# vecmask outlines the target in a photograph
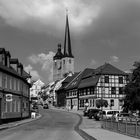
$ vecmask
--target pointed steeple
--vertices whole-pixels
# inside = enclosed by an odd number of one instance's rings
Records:
[[[68,16],[68,12],[66,15],[66,20],[65,33],[64,47],[64,57],[73,57],[71,58],[75,57],[72,55],[71,44],[70,34],[69,25]]]

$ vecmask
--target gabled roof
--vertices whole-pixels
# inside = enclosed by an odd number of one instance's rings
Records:
[[[87,70],[83,73],[82,78],[83,79],[84,79],[93,75],[94,71],[94,69],[88,68],[85,69]]]
[[[98,75],[94,75],[89,77],[88,77],[84,79],[82,79],[78,87],[79,88],[91,87],[96,85],[98,81],[100,76]]]
[[[66,89],[73,89],[78,88],[80,82],[83,76],[84,78],[85,76],[93,71],[93,69],[86,68],[86,69],[78,74],[66,87]]]
[[[34,81],[34,85],[38,85],[42,87],[43,85],[44,87],[44,83],[39,79],[35,82]]]
[[[126,73],[119,69],[108,63],[105,63],[105,64],[101,66],[96,69],[95,68],[95,73],[98,74],[102,74],[115,75],[128,75]]]
[[[27,72],[23,70],[22,74],[23,78],[27,79],[25,78],[31,78],[31,75],[27,73]]]
[[[80,73],[78,71],[76,74],[75,72],[72,76],[68,76],[63,82],[64,83],[68,83],[73,79]]]
[[[75,72],[72,76],[68,76],[62,83],[62,85],[60,89],[58,90],[61,90],[65,88],[79,73],[78,71],[76,74]]]

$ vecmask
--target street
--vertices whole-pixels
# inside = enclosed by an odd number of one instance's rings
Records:
[[[74,130],[75,125],[78,123],[80,118],[75,114],[74,114],[67,112],[55,110],[48,109],[50,110],[44,109],[40,109],[40,114],[43,116],[39,119],[25,124],[6,130],[0,132],[0,139],[3,140],[83,140],[83,138],[76,132]]]

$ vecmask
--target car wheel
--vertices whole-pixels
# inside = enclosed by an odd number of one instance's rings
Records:
[[[92,114],[90,114],[89,117],[89,119],[92,119]]]

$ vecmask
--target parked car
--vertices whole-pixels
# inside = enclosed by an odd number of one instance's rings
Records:
[[[102,113],[102,118],[105,119],[111,119],[112,117],[113,116],[114,116],[122,111],[120,110],[103,110]]]
[[[140,120],[140,118],[136,116],[132,115],[134,114],[126,113],[123,112],[121,113],[116,114],[115,119],[118,123],[118,121],[122,121],[126,122],[124,121],[131,122],[137,122],[135,121],[139,122]]]
[[[83,111],[83,116],[89,116],[89,112],[94,109],[96,108],[94,107],[85,107]]]
[[[102,110],[95,108],[91,109],[90,109],[88,113],[88,117],[89,119],[96,118],[94,119],[99,120],[99,116],[98,116],[100,111]]]
[[[44,104],[43,107],[43,109],[49,109],[49,108],[48,104]]]
[[[33,104],[32,109],[38,109],[38,105],[37,104]]]

